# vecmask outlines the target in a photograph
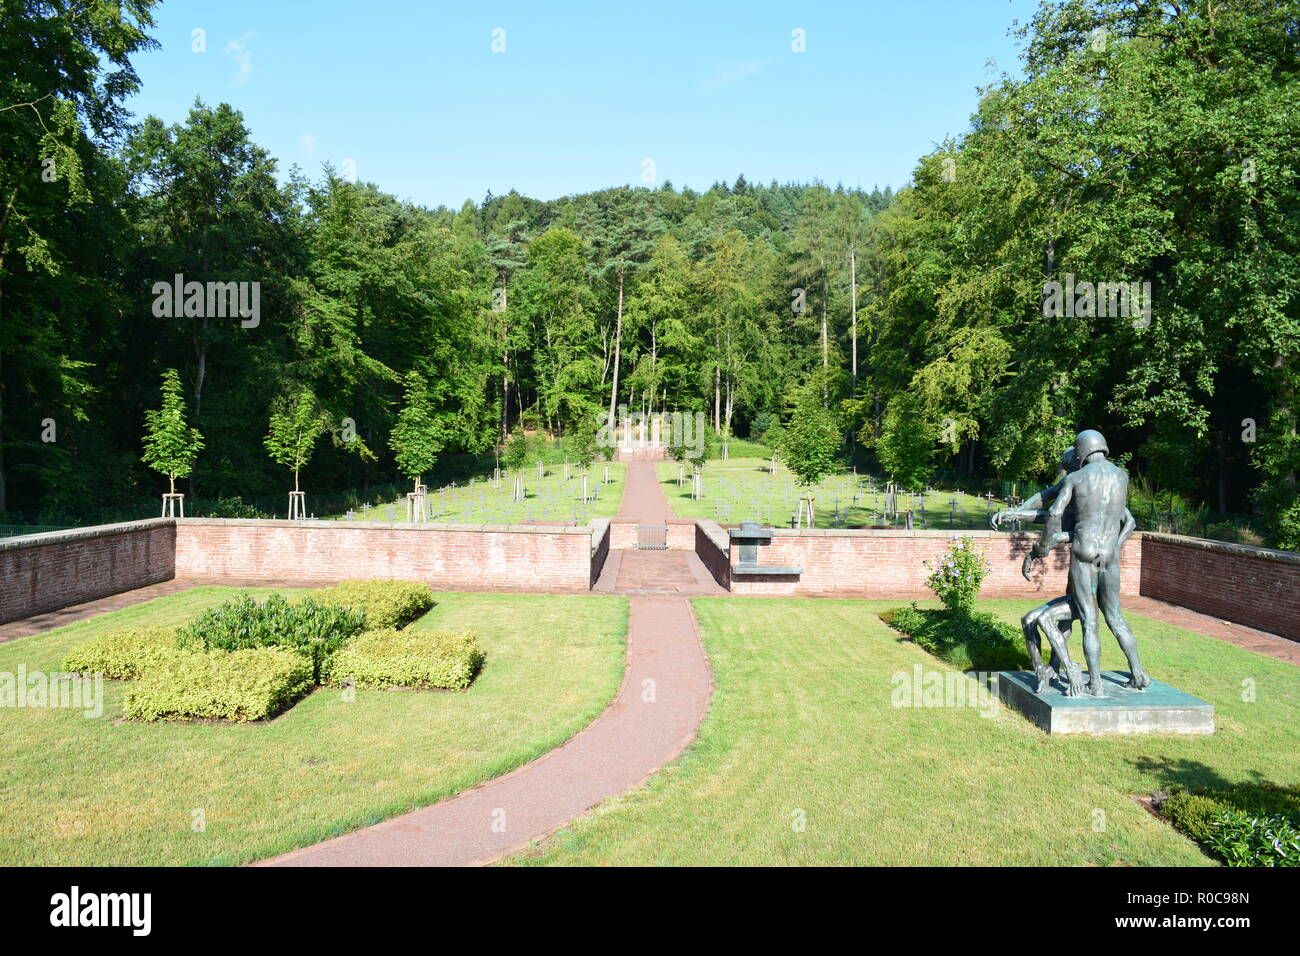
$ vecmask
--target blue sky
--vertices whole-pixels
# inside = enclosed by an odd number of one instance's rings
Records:
[[[656,180],[702,189],[743,172],[750,181],[789,180],[899,187],[909,180],[916,160],[946,136],[966,130],[978,87],[1020,67],[1015,40],[1006,34],[1013,19],[1028,20],[1037,0],[898,0],[888,3],[663,2],[605,3],[284,2],[233,0],[170,1],[156,10],[159,49],[135,58],[144,89],[129,105],[138,116],[154,113],[170,123],[183,120],[196,95],[211,105],[225,101],[242,111],[256,141],[276,157],[283,171],[295,163],[315,179],[323,162],[354,161],[357,177],[419,204],[453,206],[512,188],[542,199],[627,183],[640,184],[649,158]],[[203,29],[207,52],[192,51],[194,29]],[[795,29],[804,30],[806,51],[793,52]],[[504,53],[492,50],[497,29],[504,31]]]

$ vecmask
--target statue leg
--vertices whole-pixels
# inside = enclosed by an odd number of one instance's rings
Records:
[[[1069,594],[1082,625],[1084,655],[1089,671],[1088,692],[1094,696],[1104,696],[1104,687],[1101,680],[1100,653],[1100,643],[1098,631],[1099,615],[1094,587],[1097,571],[1093,564],[1076,558],[1072,554],[1069,578]]]
[[[1048,609],[1048,605],[1042,605],[1023,616],[1021,620],[1022,629],[1025,639],[1026,649],[1030,658],[1033,669],[1038,679],[1037,692],[1042,693],[1047,689],[1056,673],[1049,667],[1045,669],[1041,654],[1041,643],[1039,633],[1039,619]]]
[[[1150,686],[1151,678],[1146,673],[1140,661],[1136,640],[1120,611],[1120,584],[1118,560],[1112,562],[1101,572],[1098,582],[1098,596],[1101,612],[1109,628],[1116,638],[1128,661],[1130,677],[1125,686],[1140,690]]]
[[[1070,658],[1068,644],[1072,622],[1076,616],[1073,603],[1068,596],[1050,602],[1042,623],[1053,652],[1052,656],[1054,670],[1065,677],[1067,685],[1066,696],[1080,696],[1083,691],[1082,676],[1078,665]]]

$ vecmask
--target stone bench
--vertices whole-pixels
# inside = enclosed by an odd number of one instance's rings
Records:
[[[797,577],[802,573],[802,567],[763,565],[758,563],[758,552],[760,545],[770,545],[772,537],[772,530],[761,528],[756,522],[743,521],[739,529],[731,529],[728,533],[733,545],[739,548],[738,562],[730,568],[733,577],[758,576],[774,576]]]

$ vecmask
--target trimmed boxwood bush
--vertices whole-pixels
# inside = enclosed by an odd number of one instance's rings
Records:
[[[419,582],[396,580],[348,580],[316,592],[312,597],[320,603],[353,608],[364,613],[367,629],[400,628],[414,621],[428,611],[435,604],[429,586]]]
[[[259,602],[245,591],[236,598],[202,614],[179,632],[181,646],[192,649],[232,651],[262,647],[278,647],[291,650],[311,660],[313,679],[319,683],[328,669],[328,658],[349,639],[365,628],[365,616],[361,611],[333,604],[321,604],[309,597],[292,604],[277,593]]]
[[[180,652],[153,665],[127,691],[125,713],[128,718],[148,721],[163,720],[212,719],[243,722],[263,719],[274,716],[311,688],[313,666],[302,655],[269,647],[215,653]]]
[[[77,645],[69,651],[63,666],[69,671],[91,674],[101,674],[108,679],[132,680],[141,676],[146,670],[179,653],[177,632],[171,628],[136,628],[112,632]]]
[[[985,612],[964,612],[951,609],[921,609],[914,605],[889,610],[880,616],[885,623],[909,637],[921,647],[959,669],[989,671],[1027,669],[1030,663],[1020,630]]]
[[[1231,866],[1300,866],[1300,787],[1281,787],[1270,784],[1241,784],[1222,788],[1204,788],[1179,792],[1155,801],[1158,812],[1179,830]]]
[[[350,680],[361,686],[463,689],[472,682],[485,658],[473,634],[428,630],[405,630],[385,629],[365,633],[351,641],[336,654],[331,663],[330,677],[333,684]]]

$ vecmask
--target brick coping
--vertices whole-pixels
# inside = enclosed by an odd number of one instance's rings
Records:
[[[1157,532],[1139,532],[1143,537],[1149,540],[1234,556],[1268,560],[1291,564],[1300,564],[1300,552],[1282,550],[1195,537]]]
[[[92,539],[174,525],[176,519],[162,517],[125,522],[67,529],[0,538],[0,551],[17,550],[30,547]]]

